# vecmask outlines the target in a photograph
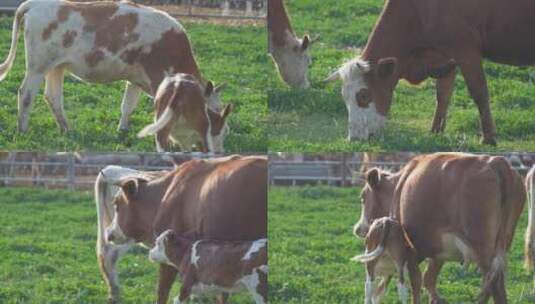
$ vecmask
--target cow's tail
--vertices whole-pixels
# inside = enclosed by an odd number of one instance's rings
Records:
[[[174,104],[177,94],[178,88],[176,88],[171,96],[163,113],[158,117],[154,123],[146,126],[136,135],[140,138],[145,137],[149,135],[154,135],[174,121],[178,115],[175,110],[175,106]]]
[[[528,270],[532,270],[535,265],[535,185],[535,165],[528,174],[526,178],[526,186],[528,202],[528,225],[525,236],[525,268]]]
[[[107,200],[108,194],[108,186],[106,178],[102,170],[98,175],[95,184],[95,200],[97,212],[98,229],[97,244],[97,251],[100,251],[100,246],[104,244],[104,234],[105,226],[112,221],[110,210],[108,210],[108,204]]]
[[[351,259],[353,261],[364,263],[372,262],[379,258],[383,253],[385,251],[387,239],[390,232],[392,222],[389,220],[385,220],[381,230],[380,239],[380,241],[376,248],[371,252],[367,252],[361,255],[356,256]],[[372,234],[375,227],[373,227],[369,234],[370,235]]]
[[[12,38],[10,50],[7,58],[0,66],[0,82],[6,77],[12,66],[14,62],[16,56],[16,52],[18,41],[20,29],[22,25],[23,18],[26,13],[29,9],[29,2],[25,2],[21,5],[20,5],[15,14],[12,29]]]

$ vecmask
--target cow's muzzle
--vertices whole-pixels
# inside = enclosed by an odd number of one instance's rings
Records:
[[[367,225],[362,225],[364,224],[357,223],[353,228],[353,234],[358,237],[363,238],[367,235],[369,228]]]

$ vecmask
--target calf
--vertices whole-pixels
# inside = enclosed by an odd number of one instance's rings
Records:
[[[203,81],[193,54],[189,40],[185,30],[180,23],[164,12],[126,1],[118,2],[105,1],[80,3],[61,0],[30,0],[23,3],[17,10],[14,18],[11,47],[6,61],[0,65],[0,81],[4,79],[11,68],[15,59],[18,37],[23,20],[24,24],[26,55],[26,74],[18,93],[18,128],[21,133],[27,131],[31,105],[42,83],[46,82],[44,95],[61,129],[67,132],[68,126],[63,107],[63,87],[64,73],[68,71],[78,78],[91,83],[109,83],[120,80],[127,81],[121,108],[120,130],[128,130],[129,119],[138,102],[141,91],[153,97],[158,86],[166,74],[175,73],[188,73]],[[218,94],[214,94],[209,97],[209,107],[215,111],[221,111]]]
[[[525,183],[527,192],[528,204],[528,226],[526,231],[525,240],[525,265],[526,269],[530,270],[534,268],[535,262],[535,198],[535,164],[528,173],[526,177],[526,181]]]
[[[410,275],[414,275],[412,271],[416,266],[414,259],[414,249],[410,241],[406,236],[400,223],[388,217],[384,217],[374,221],[365,238],[366,250],[365,254],[355,257],[351,260],[365,263],[366,267],[365,304],[380,303],[384,289],[374,292],[374,281],[377,275],[384,275],[388,281],[396,270],[398,274],[398,289],[399,297],[402,303],[406,304],[408,300],[408,293],[405,284],[404,274],[406,266],[409,270]],[[419,289],[413,291],[413,303],[419,303]],[[411,277],[411,282],[420,279]]]
[[[150,250],[149,257],[152,261],[167,264],[177,269],[182,280],[180,295],[173,300],[175,304],[183,303],[188,300],[191,294],[202,295],[208,292],[213,291],[232,293],[245,289],[252,295],[256,304],[267,303],[267,276],[268,272],[267,257],[267,239],[252,241],[229,242],[212,240],[198,240],[194,242],[187,238],[175,234],[173,230],[166,230],[156,239],[155,247]]]
[[[214,111],[208,107],[208,97],[213,94],[213,85],[209,81],[204,91],[202,86],[193,75],[185,74],[175,74],[164,79],[158,88],[155,99],[156,106],[155,113],[155,122],[139,132],[138,136],[156,135],[156,146],[158,152],[164,152],[170,148],[169,139],[180,144],[182,148],[190,149],[193,144],[200,143],[200,148],[204,152],[224,153],[223,143],[228,131],[226,120],[232,109],[232,104],[227,105],[221,112]]]
[[[307,74],[311,61],[308,51],[309,47],[317,38],[312,41],[307,34],[301,39],[296,37],[291,25],[284,5],[283,0],[268,0],[268,12],[267,17],[269,52],[275,63],[281,77],[290,86],[298,88],[308,88],[310,85]]]

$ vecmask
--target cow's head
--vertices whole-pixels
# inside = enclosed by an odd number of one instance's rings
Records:
[[[178,266],[183,257],[191,246],[191,241],[187,238],[178,235],[172,230],[170,229],[165,231],[160,235],[156,238],[155,245],[149,252],[149,259],[154,262],[165,264],[176,267]]]
[[[348,140],[368,140],[372,135],[380,134],[384,127],[392,101],[393,90],[401,77],[413,84],[418,84],[429,77],[440,78],[444,77],[455,69],[455,63],[452,59],[446,61],[443,55],[439,61],[435,56],[422,56],[422,52],[416,52],[405,58],[399,63],[397,58],[391,57],[384,58],[372,63],[356,58],[346,63],[340,68],[329,76],[325,81],[329,82],[342,79],[342,95],[348,111]]]
[[[226,86],[226,84],[225,83],[215,86],[212,81],[208,81],[204,87],[205,93],[206,105],[207,103],[208,107],[214,111],[218,112],[222,110],[222,103],[220,98],[220,94]]]
[[[360,196],[361,202],[361,215],[359,220],[354,227],[353,232],[356,236],[365,237],[372,223],[377,219],[388,215],[390,210],[393,195],[397,180],[393,178],[392,174],[377,168],[372,168],[366,174],[366,184],[362,191]]]
[[[128,177],[116,183],[121,189],[114,199],[113,203],[115,210],[114,218],[110,226],[106,228],[106,240],[111,243],[120,244],[131,242],[141,242],[151,238],[152,225],[152,221],[157,211],[151,203],[152,196],[150,191],[147,191],[147,186],[148,180],[137,177]]]
[[[210,143],[211,147],[207,147],[211,152],[218,153],[224,153],[224,141],[230,130],[227,123],[228,116],[232,112],[233,106],[232,104],[228,104],[223,107],[214,105],[214,96],[216,96],[219,101],[219,93],[224,85],[221,85],[215,88],[209,81],[205,89],[205,97],[207,101],[207,111],[210,122],[210,132],[208,140]]]
[[[285,45],[283,46],[273,47],[270,52],[275,62],[280,75],[285,82],[289,85],[296,88],[307,88],[311,85],[308,79],[308,69],[312,62],[309,53],[309,48],[317,39],[311,40],[307,34],[301,40],[288,33]]]

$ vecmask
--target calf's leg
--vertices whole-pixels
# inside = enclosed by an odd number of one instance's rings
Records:
[[[455,69],[449,74],[446,77],[437,79],[436,84],[436,93],[437,103],[433,120],[431,132],[436,133],[442,133],[445,129],[448,109],[451,98],[453,92],[456,73]]]
[[[33,100],[39,91],[39,88],[42,83],[44,79],[44,75],[35,71],[27,70],[25,77],[20,88],[18,92],[18,132],[25,132],[28,130],[29,116],[30,111]]]
[[[97,242],[97,254],[99,265],[100,270],[108,288],[108,302],[113,304],[120,303],[120,292],[117,268],[117,263],[120,256],[127,252],[131,245],[126,245],[116,246],[111,244],[102,242],[99,237],[99,239]]]
[[[64,109],[63,100],[63,94],[64,72],[63,68],[55,68],[48,72],[46,76],[45,91],[45,99],[47,102],[55,117],[57,123],[61,130],[61,131],[66,132],[69,130],[68,125]]]
[[[382,299],[384,296],[386,292],[386,289],[388,285],[391,280],[392,276],[390,275],[386,276],[388,277],[383,277],[375,290],[373,297],[373,303],[381,303]]]
[[[166,304],[168,299],[170,290],[175,279],[177,274],[177,270],[173,267],[165,264],[160,264],[159,280],[158,287],[158,295],[157,304]],[[184,284],[185,286],[185,281]],[[181,294],[182,296],[182,291]]]
[[[415,256],[414,255],[410,255],[407,262],[407,266],[411,283],[412,295],[412,303],[415,304],[419,304],[420,302],[421,281],[422,279],[421,273],[418,266],[418,263]]]
[[[126,132],[129,127],[129,121],[131,116],[139,101],[140,94],[141,92],[141,88],[127,81],[123,99],[121,105],[121,116],[118,128],[119,131]]]

